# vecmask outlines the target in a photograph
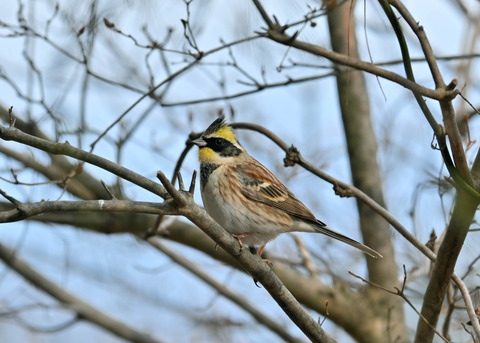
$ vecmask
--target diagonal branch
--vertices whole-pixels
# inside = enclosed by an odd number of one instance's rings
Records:
[[[0,126],[0,138],[7,141],[15,141],[55,155],[64,155],[72,157],[94,165],[110,172],[143,188],[165,199],[168,195],[164,187],[126,168],[99,156],[74,147],[67,142],[63,143],[54,143],[47,140],[32,136],[15,129]]]
[[[456,167],[459,171],[461,176],[472,186],[473,181],[469,171],[468,164],[465,155],[462,141],[450,99],[439,99],[446,130],[452,149],[452,153]],[[431,46],[423,28],[415,19],[400,0],[390,0],[389,3],[396,8],[418,38],[427,61],[437,89],[453,89],[456,85],[456,80],[453,80],[451,84],[446,86],[435,59]],[[394,27],[399,27],[398,20],[394,16],[391,20]],[[381,3],[388,13],[389,6],[385,0],[381,1]],[[413,80],[413,72],[410,73],[409,79]],[[405,61],[410,66],[410,61],[408,57]]]
[[[452,99],[456,97],[459,92],[452,90],[438,89],[434,90],[420,85],[395,73],[378,67],[372,63],[366,62],[353,58],[341,53],[333,52],[329,50],[313,44],[298,40],[296,36],[292,37],[285,33],[283,26],[275,25],[266,32],[260,33],[263,36],[279,43],[285,45],[310,53],[314,55],[326,58],[334,63],[356,69],[384,78],[429,98],[438,100],[447,99]],[[255,0],[254,3],[259,11],[265,11],[259,1]]]
[[[191,261],[169,249],[157,239],[150,238],[146,240],[154,247],[166,255],[175,262],[195,275],[200,279],[215,289],[218,293],[232,301],[251,315],[261,324],[265,326],[282,338],[287,342],[301,342],[301,340],[290,335],[285,328],[274,321],[265,315],[254,306],[244,297],[234,292],[220,283],[203,271]]]
[[[313,341],[318,342],[332,343],[336,341],[320,327],[320,326],[300,304],[271,269],[269,265],[262,260],[260,256],[252,254],[248,249],[242,249],[238,241],[233,236],[217,223],[199,206],[193,201],[193,194],[182,190],[178,191],[173,188],[173,186],[163,174],[159,172],[157,176],[160,178],[166,189],[170,190],[172,199],[176,199],[179,213],[191,221],[200,228],[221,247],[229,254],[234,257],[239,264],[256,280],[262,284],[281,308],[289,317],[304,333],[309,338]]]

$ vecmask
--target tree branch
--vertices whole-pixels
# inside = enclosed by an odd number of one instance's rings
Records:
[[[292,336],[286,331],[284,327],[280,325],[265,315],[254,306],[244,297],[234,292],[220,283],[203,271],[191,261],[169,249],[157,239],[151,238],[146,240],[154,247],[169,257],[173,261],[181,266],[215,289],[218,293],[227,298],[254,317],[257,321],[288,342],[301,342],[301,340]]]
[[[449,281],[452,276],[457,259],[471,224],[479,202],[474,200],[466,193],[459,191],[457,194],[456,201],[451,218],[442,243],[439,249],[430,280],[424,295],[421,313],[431,325],[436,326],[448,285]],[[415,343],[424,343],[431,342],[433,338],[433,331],[430,326],[425,324],[424,320],[420,320],[417,325],[417,329],[415,339]]]
[[[228,253],[233,256],[244,269],[256,280],[262,284],[272,297],[289,317],[312,341],[333,343],[335,340],[323,330],[320,326],[305,310],[266,263],[258,255],[254,255],[247,249],[242,249],[237,239],[236,239],[222,227],[217,223],[199,206],[194,202],[192,194],[182,191],[184,190],[177,191],[173,189],[167,178],[163,176],[161,179],[165,187],[175,194],[171,194],[172,198],[177,200],[177,204],[179,213],[187,218],[200,228],[211,238]]]
[[[27,134],[15,129],[0,126],[0,138],[7,141],[15,141],[55,155],[64,155],[72,157],[94,165],[110,172],[143,188],[165,199],[168,195],[165,189],[160,185],[126,168],[99,156],[71,146],[67,141],[64,143],[55,143],[36,137]]]
[[[389,80],[426,97],[438,100],[447,99],[452,99],[456,97],[459,92],[452,90],[442,90],[444,89],[433,90],[420,85],[390,71],[377,67],[375,64],[362,61],[340,53],[334,52],[316,45],[301,41],[294,37],[292,37],[280,30],[274,30],[270,28],[266,33],[258,33],[279,43],[285,45],[319,56],[324,57],[337,64],[360,70]],[[265,11],[259,1],[254,1],[255,5],[259,11]]]
[[[71,201],[43,201],[35,203],[21,203],[14,209],[0,212],[0,223],[14,222],[30,218],[37,215],[54,212],[110,212],[137,213],[163,215],[174,215],[178,214],[171,202],[158,203],[140,202],[136,201],[120,200],[112,199],[114,200],[93,200]]]

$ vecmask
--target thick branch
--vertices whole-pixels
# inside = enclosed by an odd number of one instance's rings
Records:
[[[447,229],[444,239],[439,249],[430,280],[425,293],[421,313],[431,325],[436,326],[446,292],[459,254],[462,247],[478,205],[479,203],[471,198],[468,194],[459,191],[457,195],[456,201],[450,222]],[[426,324],[422,319],[418,323],[416,332],[415,343],[426,343],[432,341],[434,333],[430,326]]]
[[[367,194],[384,208],[382,181],[377,160],[377,145],[370,114],[369,98],[364,74],[357,70],[348,69],[337,74],[337,90],[347,145],[353,184]],[[385,257],[380,261],[366,260],[370,281],[388,288],[395,286],[398,279],[395,257],[395,253],[388,224],[374,211],[360,201],[356,201],[360,220],[360,227],[365,244],[380,252]],[[328,23],[331,43],[333,51],[357,59],[359,55],[356,36],[353,30],[355,22],[351,13],[353,2],[347,2],[328,11]],[[390,333],[397,341],[405,341],[407,336],[402,301],[399,297],[393,297],[386,293],[372,291],[370,295],[372,304],[379,303],[383,304],[383,310],[380,306],[376,311],[372,312],[370,317],[363,316],[365,324],[372,321],[383,321],[386,328],[388,319],[390,322]],[[381,326],[371,327],[365,326],[369,328],[356,337],[360,342],[379,342],[384,341],[385,330],[378,330]]]
[[[248,299],[234,292],[214,279],[210,275],[203,271],[191,261],[169,249],[157,239],[149,238],[148,242],[157,249],[169,257],[170,259],[195,275],[201,280],[211,286],[220,294],[233,302],[250,314],[260,323],[282,338],[287,342],[301,342],[301,340],[290,335],[286,329],[265,315],[249,302]]]
[[[6,211],[0,212],[0,223],[14,222],[26,219],[37,215],[54,212],[81,212],[85,211],[94,212],[123,212],[165,215],[174,215],[178,213],[172,205],[171,207],[171,202],[157,203],[142,202],[122,200],[91,200],[89,201],[44,201],[36,203],[22,203],[16,208]]]

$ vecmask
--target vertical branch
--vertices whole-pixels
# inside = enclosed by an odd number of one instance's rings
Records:
[[[436,326],[448,286],[450,282],[458,256],[462,247],[477,207],[479,203],[473,199],[465,192],[459,191],[456,198],[456,201],[450,222],[447,229],[443,242],[440,247],[438,252],[436,261],[433,268],[432,275],[424,295],[423,303],[421,313],[431,325]],[[418,321],[415,339],[415,343],[426,343],[432,341],[434,333],[430,326],[426,324],[422,319]]]
[[[348,69],[337,72],[337,86],[351,169],[354,186],[362,190],[383,207],[385,207],[383,196],[382,181],[377,160],[377,144],[371,120],[366,82],[362,73],[356,70]],[[398,278],[393,245],[388,224],[382,218],[363,202],[357,200],[361,229],[365,244],[380,252],[385,257],[381,260],[366,259],[370,280],[375,283],[387,287],[392,287]],[[347,1],[346,3],[333,9],[328,12],[328,21],[332,48],[334,52],[341,53],[359,59],[356,37],[353,30],[355,25],[350,9],[354,2]],[[403,306],[400,299],[380,295],[389,305],[385,307],[392,307],[391,329],[395,337],[406,337],[406,330],[404,319]],[[385,312],[384,317],[388,317]]]

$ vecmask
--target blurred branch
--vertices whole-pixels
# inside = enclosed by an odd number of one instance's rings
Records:
[[[118,321],[99,311],[88,303],[68,292],[33,269],[29,264],[17,257],[15,251],[0,243],[0,258],[3,262],[36,287],[47,293],[60,302],[64,304],[78,315],[80,319],[86,320],[96,325],[101,327],[115,335],[129,341],[139,343],[156,343],[160,342],[147,335],[128,326],[124,323]]]
[[[480,339],[480,319],[478,318],[469,293],[468,289],[461,278],[454,273],[452,278],[455,283],[460,291],[464,300],[467,312],[470,319],[471,325],[472,325],[477,337]]]
[[[48,166],[36,161],[33,156],[14,150],[9,149],[0,144],[0,152],[1,152],[43,175],[48,179],[53,181],[64,180],[69,182],[65,185],[67,191],[80,198],[87,200],[105,198],[106,194],[99,181],[95,177],[82,169],[79,173],[78,165],[72,164],[65,156],[59,155],[49,155],[51,162]],[[23,132],[42,139],[48,140],[48,137],[38,127],[34,122],[27,122],[18,117],[15,117],[15,127]],[[0,118],[5,122],[9,123],[9,117],[8,112],[4,107],[0,105]],[[65,186],[59,183],[59,187],[63,188]]]
[[[404,264],[404,278],[403,283],[401,288],[394,286],[395,292],[382,286],[374,283],[350,271],[350,274],[366,283],[383,291],[401,297],[417,314],[426,324],[430,326],[433,331],[445,342],[450,343],[450,340],[443,336],[434,326],[429,323],[425,317],[423,317],[421,313],[417,310],[413,304],[407,297],[404,292],[407,278],[406,268]]]
[[[79,173],[75,173],[75,169],[72,168],[68,174],[64,170],[59,168],[55,163],[48,166],[36,161],[34,157],[24,152],[22,153],[16,150],[12,150],[0,143],[0,153],[20,163],[24,166],[41,174],[53,182],[59,187],[68,191],[72,194],[80,198],[89,200],[98,198],[98,194],[90,189],[76,177]]]

